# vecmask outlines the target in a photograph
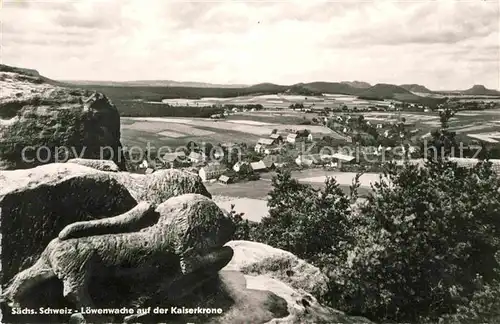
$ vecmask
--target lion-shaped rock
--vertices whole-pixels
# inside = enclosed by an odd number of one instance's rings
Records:
[[[211,199],[199,194],[184,194],[169,199],[155,208],[148,203],[142,202],[127,213],[112,218],[72,224],[63,229],[58,238],[53,239],[47,246],[35,264],[29,268],[17,274],[11,281],[2,296],[12,306],[18,306],[22,296],[28,293],[31,288],[42,281],[56,277],[63,282],[63,294],[78,307],[95,307],[88,290],[90,277],[101,276],[147,276],[153,271],[162,271],[167,268],[176,268],[175,276],[181,277],[200,269],[209,269],[215,274],[231,260],[234,251],[229,247],[224,247],[234,232],[234,224],[226,211],[221,210]],[[119,230],[123,223],[134,222],[144,217],[151,217],[153,213],[158,221],[153,225],[135,232],[121,233]],[[103,234],[104,229],[117,233]],[[166,281],[172,282],[172,276]]]

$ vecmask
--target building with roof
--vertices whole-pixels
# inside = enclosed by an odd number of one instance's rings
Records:
[[[274,145],[276,142],[274,139],[270,138],[260,138],[254,148],[254,151],[260,153],[261,153],[267,148],[270,146]]]
[[[279,144],[283,142],[283,138],[280,134],[276,133],[274,133],[269,136],[269,138],[270,138],[274,140],[276,144]]]
[[[227,169],[225,166],[218,164],[215,164],[211,165],[205,166],[201,168],[200,169],[198,173],[202,181],[206,181],[219,178],[221,175],[227,171]]]
[[[229,176],[225,175],[221,175],[218,180],[220,182],[224,184],[229,184],[231,182],[231,178]]]
[[[329,157],[340,162],[346,163],[351,162],[355,160],[355,157],[353,156],[340,153],[335,153],[329,156]]]
[[[250,163],[250,165],[253,171],[258,172],[263,172],[267,171],[267,169],[265,163],[261,160],[262,161],[254,162]]]
[[[277,140],[276,140],[272,138],[260,138],[257,143],[263,145],[269,146],[273,145],[277,143]]]
[[[205,155],[204,153],[196,152],[192,151],[189,155],[188,158],[191,162],[196,163],[204,162],[206,159]]]

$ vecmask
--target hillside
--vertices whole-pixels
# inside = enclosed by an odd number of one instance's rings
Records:
[[[493,89],[488,89],[483,85],[474,85],[473,87],[467,90],[461,92],[462,94],[467,95],[479,95],[496,96],[500,96],[500,91],[492,90]]]
[[[293,95],[312,96],[322,96],[322,92],[312,89],[309,88],[303,84],[295,84],[297,85],[293,85],[287,89],[284,93],[288,95]]]
[[[417,84],[402,84],[404,85],[400,85],[400,87],[407,90],[411,92],[426,93],[432,93],[432,91],[425,87],[425,86]]]
[[[409,91],[401,87],[395,85],[379,83],[367,89],[359,94],[360,97],[368,98],[381,99],[396,99],[395,97],[398,95],[413,96],[418,97],[414,95]]]
[[[394,85],[390,84],[377,84],[372,87],[358,94],[359,98],[376,100],[391,99],[412,103],[416,103],[433,107],[440,103],[444,102],[445,98],[440,98],[424,97],[416,95],[409,91],[399,86]]]
[[[0,64],[0,72],[13,73],[15,78],[20,81],[25,81],[29,83],[38,84],[46,84],[58,86],[64,86],[67,85],[63,82],[53,80],[43,76],[36,70],[34,69],[21,68],[7,65],[4,64]]]
[[[342,81],[341,83],[349,85],[355,88],[359,88],[364,89],[372,87],[370,86],[372,85],[366,82],[360,81]]]
[[[64,82],[80,85],[89,85],[112,86],[137,86],[160,87],[182,87],[205,88],[243,88],[248,87],[247,85],[235,84],[218,84],[198,82],[186,82],[170,80],[146,80],[124,81],[108,81],[74,80],[68,80]]]
[[[357,88],[345,83],[331,82],[313,82],[309,83],[305,83],[303,86],[311,90],[316,91],[323,93],[334,94],[339,94],[354,95],[362,91],[364,89]]]

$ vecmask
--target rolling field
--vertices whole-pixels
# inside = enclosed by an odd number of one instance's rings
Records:
[[[214,120],[201,118],[180,118],[140,117],[123,117],[121,127],[122,139],[123,145],[127,147],[136,146],[144,146],[148,143],[156,147],[161,146],[180,145],[187,144],[190,140],[216,143],[235,142],[255,143],[261,137],[266,137],[271,133],[274,128],[284,132],[288,129],[309,129],[313,134],[318,136],[327,135],[335,136],[334,132],[323,126],[275,123],[243,119]]]
[[[230,211],[231,204],[235,205],[235,211],[244,213],[243,218],[253,221],[258,222],[268,213],[268,209],[266,200],[269,192],[272,188],[272,184],[271,179],[274,173],[263,173],[261,180],[227,185],[216,183],[206,183],[205,186],[212,195],[219,206]],[[306,183],[317,189],[323,188],[326,176],[333,176],[337,181],[345,194],[349,194],[349,187],[356,173],[331,172],[320,169],[309,169],[311,170],[297,171],[292,172],[292,176],[301,182]],[[360,197],[364,197],[371,191],[370,187],[370,183],[378,180],[380,175],[373,173],[368,173],[363,175],[360,181],[362,185],[358,190]]]

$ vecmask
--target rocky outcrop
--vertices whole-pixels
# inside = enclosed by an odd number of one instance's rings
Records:
[[[143,286],[149,287],[145,296],[140,294],[136,297],[143,302],[154,293],[164,293],[177,296],[180,290],[171,290],[170,286],[179,278],[200,271],[214,275],[232,259],[232,248],[222,246],[230,239],[234,232],[234,225],[227,213],[222,211],[211,199],[199,194],[185,194],[169,199],[157,207],[155,211],[158,215],[156,223],[139,231],[128,233],[107,234],[66,239],[55,238],[47,246],[35,264],[29,268],[17,274],[5,290],[2,296],[10,302],[12,307],[20,307],[24,296],[28,296],[31,289],[42,282],[56,277],[63,282],[63,295],[74,303],[78,309],[97,306],[89,293],[89,284],[92,278],[102,278],[132,275],[142,276],[142,281],[137,283],[140,291],[144,292]],[[151,212],[147,205],[139,208],[144,215]],[[132,300],[128,298],[130,304],[122,303],[122,307],[131,307]],[[100,317],[94,317],[91,322],[96,322]],[[138,303],[134,306],[145,307]],[[108,305],[97,305],[103,307]]]
[[[326,278],[318,269],[288,252],[255,242],[229,241],[235,227],[228,213],[217,206],[197,175],[179,170],[163,170],[150,175],[141,175],[112,171],[101,171],[103,165],[90,161],[79,163],[54,163],[30,169],[0,172],[0,206],[2,214],[2,309],[4,322],[15,323],[37,322],[58,323],[71,321],[93,323],[210,323],[214,324],[281,323],[371,323],[365,319],[350,316],[320,304],[316,298],[326,292]],[[166,309],[169,314],[119,314],[111,315],[79,314],[82,306],[94,309]],[[45,307],[73,310],[62,314],[13,315],[9,305],[32,309]],[[172,309],[186,309],[192,313],[172,313]],[[211,314],[195,314],[200,309],[209,310]]]
[[[320,304],[314,296],[322,296],[327,290],[327,277],[316,267],[288,252],[261,243],[245,241],[231,241],[225,245],[232,248],[234,255],[230,263],[220,273],[236,271],[243,274],[246,284],[246,289],[251,290],[271,292],[286,301],[288,315],[271,319],[267,323],[285,323],[290,324],[295,323],[299,324],[304,323],[371,323],[367,319],[348,315]]]
[[[19,69],[0,66],[0,141],[0,169],[5,170],[27,168],[54,162],[64,162],[71,158],[84,158],[114,160],[120,168],[124,170],[125,162],[121,149],[120,136],[120,119],[118,111],[111,101],[103,94],[89,91],[62,87],[48,83],[46,79],[29,70]]]
[[[129,210],[140,201],[146,201],[155,204],[165,201],[169,198],[186,193],[196,193],[211,197],[198,176],[177,170],[165,170],[149,175],[136,175],[125,172],[104,172],[73,163],[55,163],[24,170],[4,171],[0,173],[0,203],[2,238],[2,283],[11,278],[14,274],[32,264],[51,240],[67,225],[77,222],[99,219],[119,215]]]
[[[262,243],[245,241],[232,241],[226,244],[234,250],[234,257],[224,270],[239,271],[247,275],[255,276],[264,275],[285,283],[295,289],[306,291],[316,296],[321,296],[326,293],[328,278],[316,267],[288,252]]]
[[[66,162],[68,163],[72,163],[89,167],[98,170],[103,171],[116,172],[120,171],[118,166],[114,162],[110,160],[88,159],[74,158],[76,159],[71,159]]]

